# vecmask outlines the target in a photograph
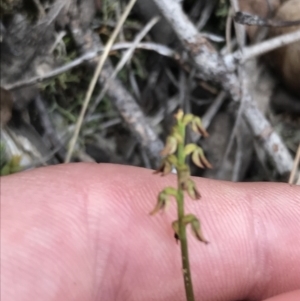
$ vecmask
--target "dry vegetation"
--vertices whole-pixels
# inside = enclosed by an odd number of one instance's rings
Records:
[[[297,166],[300,154],[300,0],[238,0],[187,0],[183,1],[167,0],[137,0],[126,19],[125,13],[129,1],[113,0],[31,0],[1,0],[0,46],[1,56],[1,174],[7,174],[39,166],[74,161],[119,163],[154,168],[159,164],[159,154],[171,127],[174,113],[180,108],[201,117],[210,135],[207,140],[188,132],[187,140],[202,146],[214,168],[205,172],[191,163],[193,175],[236,181],[281,181],[300,182]],[[235,22],[250,22],[260,26],[247,26]],[[234,18],[236,11],[243,12],[238,18]]]

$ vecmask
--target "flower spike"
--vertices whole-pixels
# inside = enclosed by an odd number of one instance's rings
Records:
[[[190,267],[188,257],[188,249],[186,228],[189,224],[193,235],[201,242],[208,243],[202,232],[200,222],[196,216],[192,214],[184,214],[184,196],[186,192],[192,200],[197,200],[201,198],[200,192],[198,190],[194,181],[192,180],[189,166],[186,163],[186,157],[190,155],[192,160],[198,167],[205,168],[211,168],[212,166],[206,158],[201,147],[194,143],[185,144],[186,134],[186,128],[189,124],[194,131],[206,137],[209,136],[203,126],[200,118],[191,114],[186,114],[180,109],[175,115],[176,122],[174,126],[171,134],[167,137],[165,146],[161,153],[164,158],[162,164],[155,173],[159,173],[163,175],[169,174],[175,167],[177,175],[177,189],[168,186],[159,193],[156,206],[150,213],[152,215],[162,210],[165,210],[172,198],[175,198],[177,205],[177,211],[178,219],[171,224],[174,231],[176,242],[181,244],[182,268],[184,272],[183,277],[185,285],[187,300],[191,301],[195,300],[193,291]]]

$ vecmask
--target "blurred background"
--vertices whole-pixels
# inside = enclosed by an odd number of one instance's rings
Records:
[[[174,121],[173,116],[179,108],[199,116],[209,133],[209,137],[204,139],[188,131],[187,139],[200,145],[213,166],[211,170],[202,170],[190,163],[192,175],[234,181],[289,181],[290,170],[280,174],[255,137],[243,118],[238,118],[239,103],[230,99],[227,93],[217,84],[201,76],[184,46],[177,37],[173,29],[152,0],[137,0],[115,41],[99,77],[80,128],[71,159],[75,162],[107,162],[153,168],[159,165],[159,153]],[[0,162],[1,176],[33,168],[65,162],[70,141],[75,129],[98,59],[117,25],[128,1],[116,0],[1,0],[0,39],[1,93],[0,97],[1,129]],[[244,67],[250,81],[249,87],[256,105],[272,126],[269,131],[277,131],[297,166],[296,154],[300,143],[300,41],[248,61]],[[234,12],[228,0],[185,0],[178,3],[197,29],[222,57],[238,50],[233,19]],[[289,21],[300,20],[300,0],[281,1],[277,0],[239,0],[239,10],[267,19]],[[251,46],[278,35],[299,30],[300,25],[280,27],[246,27],[246,45]],[[297,171],[292,182],[297,183]]]

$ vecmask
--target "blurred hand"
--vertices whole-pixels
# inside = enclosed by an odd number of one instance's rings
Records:
[[[185,301],[181,267],[180,250],[174,238],[170,223],[176,219],[176,209],[174,203],[165,214],[149,215],[155,204],[158,192],[167,185],[176,185],[175,176],[160,177],[145,169],[105,164],[71,164],[37,169],[1,178],[1,301],[30,301],[34,300],[49,301],[94,301],[98,300],[109,301],[151,301]],[[300,188],[286,184],[273,183],[249,183],[237,184],[199,178],[195,179],[202,196],[200,201],[186,200],[186,211],[196,214],[201,221],[204,234],[211,244],[205,245],[199,242],[189,232],[189,249],[196,300],[208,301],[262,300],[274,296],[270,301],[300,301],[300,293],[300,270]]]

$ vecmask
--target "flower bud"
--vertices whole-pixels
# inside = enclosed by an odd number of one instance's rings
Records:
[[[162,164],[160,166],[155,172],[154,170],[154,174],[162,173],[160,174],[163,176],[164,176],[168,174],[172,171],[172,164],[171,164],[166,160],[164,160]]]
[[[185,155],[189,155],[196,150],[198,146],[196,144],[192,143],[188,144],[187,144],[184,149],[184,151]]]
[[[170,155],[175,153],[177,149],[177,143],[178,145],[177,139],[173,136],[168,136],[167,139],[165,147],[161,152],[162,157],[163,156]]]
[[[192,130],[197,133],[202,135],[204,137],[208,137],[208,133],[207,132],[203,126],[200,118],[196,116],[195,116],[192,121],[191,126],[192,126]]]
[[[192,156],[192,160],[194,163],[196,165],[201,168],[205,168],[204,167],[208,168],[212,168],[212,166],[206,158],[203,151],[201,147],[197,147],[195,151],[193,152]]]
[[[154,209],[150,212],[150,215],[154,215],[155,214],[166,207],[168,202],[169,202],[169,196],[163,191],[161,192],[160,192],[158,196],[158,200],[156,205]]]
[[[180,187],[185,190],[186,188],[187,190],[188,181],[190,177],[190,170],[188,166],[184,164],[185,165],[179,166],[178,165],[177,169],[179,180]]]
[[[185,116],[184,114],[184,118],[183,116],[182,122],[185,126],[189,124],[193,120],[194,116],[193,114],[186,114]]]
[[[201,196],[198,190],[197,189],[195,184],[193,180],[189,179],[187,182],[187,190],[188,194],[193,200],[197,200],[201,198]]]
[[[176,198],[177,198],[177,191],[175,188],[171,187],[167,187],[159,193],[157,203],[155,207],[150,213],[150,215],[153,215],[159,211],[162,210],[166,209],[169,204],[171,199],[169,198],[172,196]]]
[[[184,113],[182,109],[179,109],[175,115],[174,115],[177,121],[181,121],[184,115]]]
[[[185,225],[190,224],[192,232],[198,240],[205,243],[206,244],[209,242],[205,239],[201,230],[200,222],[196,216],[192,214],[188,214],[184,216],[183,221]]]

